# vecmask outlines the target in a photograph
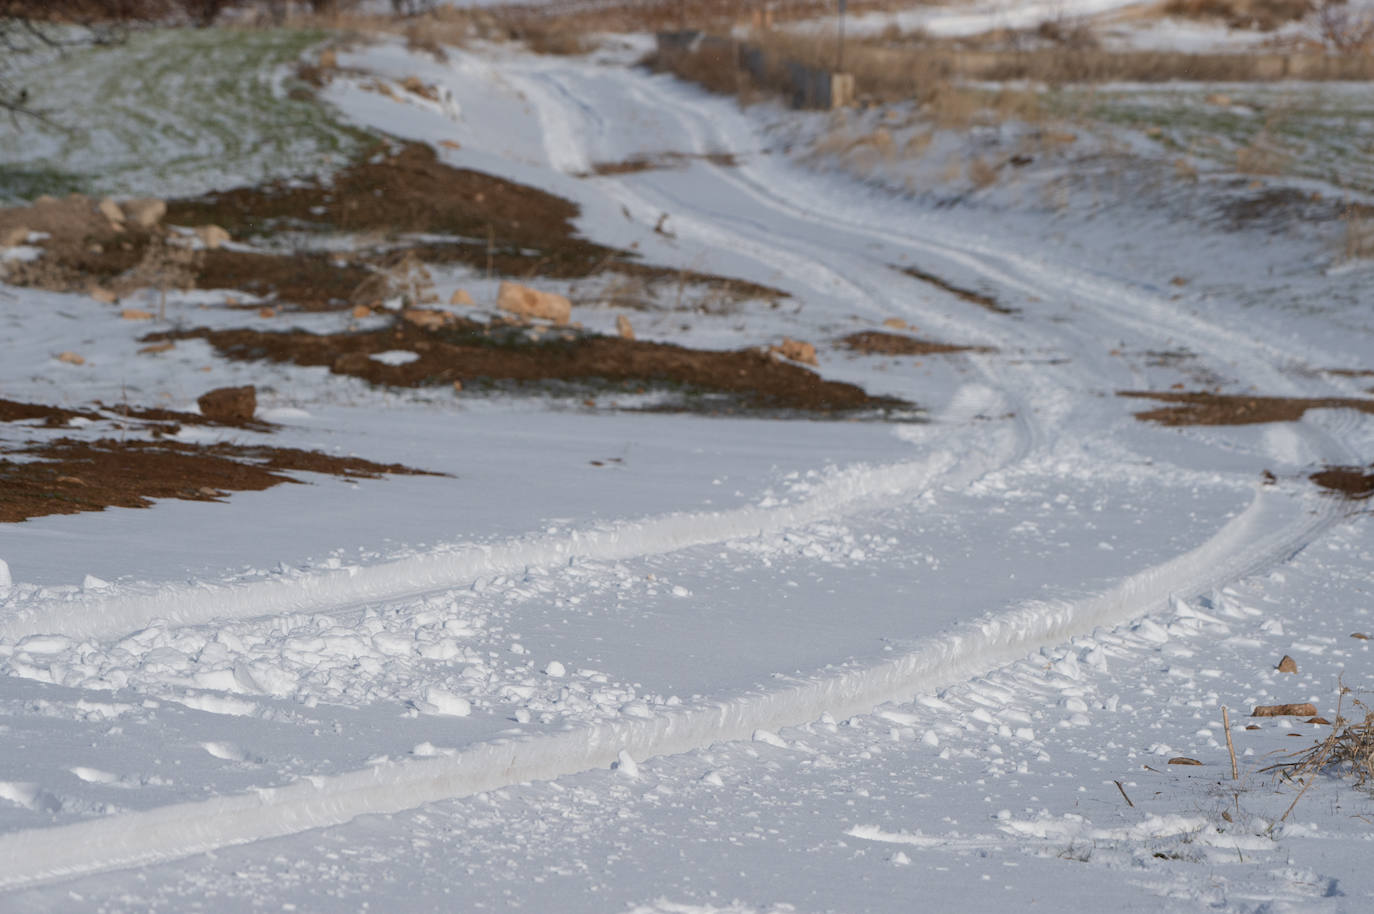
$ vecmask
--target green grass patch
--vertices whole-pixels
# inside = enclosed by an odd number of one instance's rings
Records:
[[[182,196],[282,177],[331,171],[349,161],[372,135],[342,122],[330,108],[302,91],[292,67],[303,54],[329,37],[317,29],[161,29],[132,34],[125,44],[17,59],[16,82],[28,88],[33,106],[47,113],[48,122],[25,119],[0,121],[0,201],[19,202],[44,193],[80,191],[87,194]]]

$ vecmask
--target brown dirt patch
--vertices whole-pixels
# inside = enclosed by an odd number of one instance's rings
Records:
[[[996,313],[1005,314],[1016,314],[1017,309],[1007,307],[1000,304],[992,297],[976,291],[954,285],[942,278],[913,266],[906,266],[897,268],[907,275],[948,292],[963,300]]]
[[[1326,468],[1308,477],[1318,485],[1326,489],[1352,499],[1361,500],[1374,496],[1374,467],[1343,467],[1339,466]]]
[[[942,343],[920,339],[915,337],[878,331],[863,331],[851,334],[841,339],[839,343],[849,349],[867,354],[895,356],[905,355],[918,356],[964,352],[991,352],[991,348]]]
[[[44,426],[53,427],[67,426],[72,418],[84,418],[94,420],[100,418],[98,414],[90,412],[66,409],[42,404],[34,404],[0,398],[0,421],[7,422],[25,421],[42,418]]]
[[[169,287],[242,290],[289,307],[315,311],[348,307],[384,279],[380,275],[411,253],[425,263],[459,263],[497,277],[575,279],[606,273],[654,282],[703,285],[734,300],[787,298],[782,290],[698,272],[643,264],[634,251],[606,247],[580,237],[572,224],[580,209],[568,200],[493,175],[444,165],[429,145],[379,144],[369,156],[325,180],[281,182],[168,202],[165,224],[193,227],[216,224],[237,240],[268,239],[287,231],[381,237],[410,233],[446,236],[402,248],[361,248],[354,252],[205,250],[188,259],[184,282]],[[127,290],[150,283],[138,267],[163,238],[164,229],[116,231],[96,210],[96,200],[74,197],[0,211],[0,225],[49,232],[41,259],[9,265],[8,282],[60,291],[85,291],[94,285]],[[706,156],[724,164],[728,157]]]
[[[270,423],[252,419],[239,422],[218,421],[199,414],[159,408],[136,407],[126,404],[110,406],[96,402],[94,409],[80,410],[11,400],[0,398],[0,422],[16,422],[42,419],[44,427],[57,428],[68,427],[73,419],[80,418],[92,421],[114,422],[120,428],[128,428],[130,421],[149,427],[154,436],[173,434],[183,425],[229,427],[262,432],[272,432],[278,427]]]
[[[894,398],[873,397],[855,385],[827,380],[803,367],[782,361],[759,349],[728,351],[700,350],[670,344],[591,334],[571,329],[548,331],[500,321],[484,324],[456,317],[447,327],[427,329],[404,321],[377,331],[332,334],[199,329],[152,334],[145,340],[203,338],[228,358],[329,366],[333,373],[356,376],[378,385],[406,387],[460,383],[465,392],[485,384],[570,382],[583,385],[626,384],[641,391],[646,384],[680,393],[671,409],[722,411],[797,411],[813,414],[840,414],[876,410],[909,410],[912,405]],[[403,365],[388,365],[369,356],[389,350],[409,350],[419,357]]]
[[[19,462],[0,458],[0,522],[15,522],[38,516],[96,511],[109,507],[149,508],[158,497],[216,502],[232,491],[263,490],[282,483],[300,483],[286,473],[313,472],[352,478],[376,478],[383,474],[437,475],[399,465],[385,465],[351,457],[339,457],[312,451],[221,443],[208,445],[163,441],[76,440],[65,438],[19,451],[26,458]]]
[[[202,289],[233,289],[275,299],[308,311],[333,310],[347,307],[355,290],[374,273],[358,262],[339,262],[336,255],[300,251],[290,255],[277,255],[219,249],[206,252],[195,284]]]
[[[585,177],[593,175],[602,176],[627,174],[660,169],[679,168],[694,160],[706,161],[720,166],[733,167],[739,165],[735,154],[729,153],[688,154],[673,152],[651,155],[641,155],[617,162],[599,162],[592,165],[591,171],[581,176]]]
[[[1136,413],[1136,418],[1169,426],[1209,425],[1214,426],[1296,421],[1302,418],[1308,409],[1329,408],[1348,408],[1374,414],[1374,400],[1346,398],[1293,398],[1226,395],[1203,392],[1172,392],[1118,391],[1118,396],[1151,399],[1175,405]]]

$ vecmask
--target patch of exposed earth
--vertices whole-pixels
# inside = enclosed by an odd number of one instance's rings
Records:
[[[285,483],[302,482],[287,473],[311,472],[351,478],[377,478],[384,474],[431,475],[399,464],[384,465],[354,457],[344,457],[297,449],[227,443],[197,443],[167,440],[74,439],[66,437],[11,450],[10,457],[0,457],[0,522],[14,522],[46,515],[98,511],[108,507],[149,508],[157,498],[205,501],[221,500],[228,492],[261,490]]]
[[[915,406],[895,398],[870,395],[856,385],[828,380],[811,370],[761,348],[720,351],[595,334],[574,327],[552,328],[499,319],[482,323],[449,312],[408,311],[390,327],[342,333],[270,332],[253,329],[195,329],[158,332],[145,337],[146,342],[202,338],[226,358],[328,367],[333,373],[361,378],[373,384],[395,387],[454,385],[465,391],[507,383],[535,385],[563,382],[586,385],[582,390],[641,395],[651,388],[668,395],[654,409],[717,413],[764,412],[844,417],[867,413],[892,418],[913,418]]]
[[[649,284],[657,282],[703,286],[712,297],[777,301],[788,297],[783,291],[747,281],[643,263],[635,251],[607,247],[582,238],[573,227],[579,206],[558,196],[485,173],[444,165],[428,145],[392,142],[327,178],[285,181],[167,202],[161,225],[114,224],[103,216],[94,201],[75,195],[61,200],[43,199],[30,206],[0,210],[0,234],[26,230],[35,234],[39,257],[9,264],[6,282],[58,291],[105,289],[119,295],[147,286],[239,290],[269,300],[289,310],[328,310],[375,303],[384,295],[385,273],[409,255],[431,264],[464,265],[491,275],[568,280],[606,274]],[[165,247],[187,237],[164,225],[203,230],[212,225],[244,244],[194,246],[175,275],[156,267]],[[341,235],[352,242],[349,250],[322,251],[298,242],[312,238],[318,247]]]
[[[1374,399],[1340,398],[1300,398],[1218,394],[1207,392],[1184,392],[1118,391],[1118,396],[1156,400],[1173,405],[1135,413],[1138,419],[1168,426],[1206,425],[1211,426],[1238,425],[1298,421],[1311,409],[1353,409],[1367,413],[1374,413]]]

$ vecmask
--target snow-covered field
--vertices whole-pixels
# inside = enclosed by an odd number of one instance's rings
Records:
[[[483,910],[689,912],[1000,910],[1009,905],[1164,910],[1366,910],[1374,893],[1367,862],[1374,802],[1347,777],[1320,776],[1285,817],[1299,790],[1262,769],[1329,732],[1300,718],[1248,718],[1252,705],[1310,701],[1333,720],[1340,686],[1371,687],[1369,574],[1374,537],[1359,504],[1324,494],[1307,477],[1320,467],[1370,462],[1374,419],[1357,409],[1314,409],[1295,422],[1168,428],[1133,417],[1151,404],[1116,391],[1189,389],[1258,396],[1365,399],[1374,352],[1370,264],[1341,259],[1334,225],[1221,218],[1231,205],[1281,186],[1215,172],[1187,184],[1118,169],[1110,153],[1048,160],[953,201],[920,167],[855,169],[809,152],[836,127],[829,117],[737,103],[626,65],[643,47],[634,40],[586,58],[544,58],[497,46],[455,50],[444,63],[389,41],[350,52],[325,96],[351,124],[433,144],[446,162],[536,186],[580,204],[579,230],[596,242],[639,251],[646,262],[751,280],[789,293],[780,308],[633,312],[638,337],[723,349],[796,338],[816,342],[822,375],[917,403],[928,422],[773,420],[582,409],[566,400],[380,389],[322,369],[224,360],[200,340],[139,356],[139,328],[89,297],[0,287],[0,397],[63,405],[130,400],[188,410],[207,388],[253,382],[276,433],[186,427],[185,440],[260,440],[449,473],[352,481],[325,477],[226,499],[38,518],[0,528],[0,903],[7,910]],[[835,341],[893,318],[927,338],[983,348],[921,357],[854,354]],[[171,297],[178,325],[263,323],[205,292]],[[363,86],[413,75],[453,93],[448,106]],[[587,176],[597,164],[672,153],[679,167]],[[437,284],[491,298],[490,278],[452,267]],[[618,310],[584,303],[574,318],[609,332]],[[301,328],[341,331],[349,314],[292,315]],[[1241,776],[1232,780],[1221,708],[1227,707]],[[8,422],[7,443],[59,432]],[[1342,192],[1310,175],[1302,192]]]

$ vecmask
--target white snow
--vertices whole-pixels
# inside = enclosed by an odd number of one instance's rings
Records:
[[[1245,716],[1254,704],[1312,700],[1332,720],[1341,682],[1362,689],[1370,674],[1368,571],[1374,548],[1366,515],[1316,491],[1305,476],[1323,463],[1368,463],[1374,422],[1358,410],[1319,410],[1284,425],[1166,428],[1140,423],[1116,390],[1211,386],[1270,395],[1362,397],[1369,380],[1328,370],[1371,367],[1374,339],[1358,274],[1329,275],[1321,238],[1220,227],[1134,199],[1049,214],[1014,180],[956,206],[896,192],[881,172],[865,184],[801,152],[826,119],[733,103],[602,57],[542,58],[495,46],[453,51],[444,64],[388,41],[344,55],[343,64],[396,81],[412,74],[452,92],[452,105],[395,104],[345,75],[327,93],[349,119],[439,146],[445,161],[537,185],[578,202],[585,235],[661,263],[772,284],[790,294],[777,309],[747,301],[730,315],[656,307],[632,315],[642,337],[721,347],[764,345],[785,335],[817,342],[822,375],[920,403],[919,422],[844,422],[576,411],[554,399],[382,390],[317,369],[225,361],[191,340],[155,357],[137,354],[137,332],[86,296],[0,289],[0,318],[15,346],[0,366],[0,397],[77,405],[133,394],[185,406],[213,385],[256,383],[276,432],[226,436],[401,462],[449,475],[291,485],[226,499],[40,518],[1,527],[0,635],[0,888],[16,909],[329,909],[468,910],[499,903],[535,910],[682,912],[804,911],[999,910],[1033,900],[1088,909],[1361,910],[1374,890],[1363,856],[1372,801],[1343,778],[1322,779],[1283,820],[1295,792],[1262,772],[1270,753],[1305,748],[1328,731],[1315,723]],[[989,349],[923,359],[852,355],[834,340],[899,316],[925,336]],[[653,151],[738,152],[740,162],[582,178],[589,165]],[[1039,7],[918,10],[944,27],[1045,14]],[[247,319],[200,295],[168,302],[176,318],[227,327]],[[904,264],[994,296],[1016,313],[993,313],[902,272]],[[106,433],[15,422],[5,441]],[[616,309],[579,299],[577,320],[611,329]],[[1227,706],[1243,776],[1231,781],[1221,706]],[[79,381],[49,356],[69,349],[88,357]],[[298,315],[311,330],[343,329],[347,315]],[[398,366],[417,356],[399,349],[373,357]],[[1298,675],[1273,670],[1284,652],[1298,658]]]

